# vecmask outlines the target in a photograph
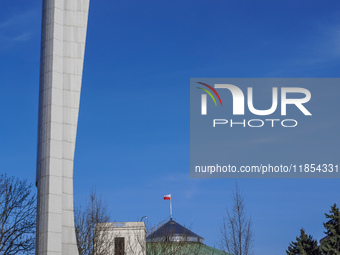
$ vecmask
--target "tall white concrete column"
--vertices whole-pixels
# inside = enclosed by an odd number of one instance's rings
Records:
[[[39,103],[38,142],[36,185],[38,189],[37,245],[35,254],[42,255],[74,255],[78,254],[74,225],[73,198],[73,164],[77,127],[85,44],[89,4],[89,0],[43,0],[42,30],[41,49]]]

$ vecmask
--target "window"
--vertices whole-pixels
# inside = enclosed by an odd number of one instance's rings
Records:
[[[125,242],[124,237],[119,237],[115,238],[115,244],[114,255],[124,255],[125,253]]]

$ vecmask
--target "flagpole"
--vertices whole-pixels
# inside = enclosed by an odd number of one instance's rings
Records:
[[[172,198],[170,198],[170,218],[172,221]]]

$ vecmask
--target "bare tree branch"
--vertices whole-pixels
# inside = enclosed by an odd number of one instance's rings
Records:
[[[247,216],[245,209],[244,201],[244,197],[240,192],[236,183],[236,187],[233,196],[233,204],[231,212],[227,211],[227,216],[223,216],[223,221],[221,226],[221,230],[220,247],[224,252],[228,252],[235,255],[249,255],[253,254],[252,248],[253,240],[253,234],[251,218]]]
[[[5,175],[0,175],[0,255],[25,254],[33,254],[35,247],[36,210],[36,197],[31,194],[31,185],[28,185],[26,181],[22,181],[13,177],[8,177]]]
[[[114,245],[113,240],[108,240],[107,236],[101,235],[96,235],[96,224],[101,223],[110,222],[110,217],[107,209],[107,205],[103,202],[101,197],[97,195],[95,190],[92,190],[89,195],[89,199],[87,203],[85,208],[77,207],[75,210],[75,227],[78,247],[79,255],[104,255],[109,254],[110,245]],[[96,249],[96,247],[100,247],[100,249]],[[107,245],[100,245],[104,243]]]

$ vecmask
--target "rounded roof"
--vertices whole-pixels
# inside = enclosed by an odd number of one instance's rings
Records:
[[[179,236],[190,237],[198,239],[204,239],[193,232],[183,226],[171,219],[170,220],[158,228],[153,232],[147,236],[147,240],[152,240],[161,238],[165,238],[175,236]]]

